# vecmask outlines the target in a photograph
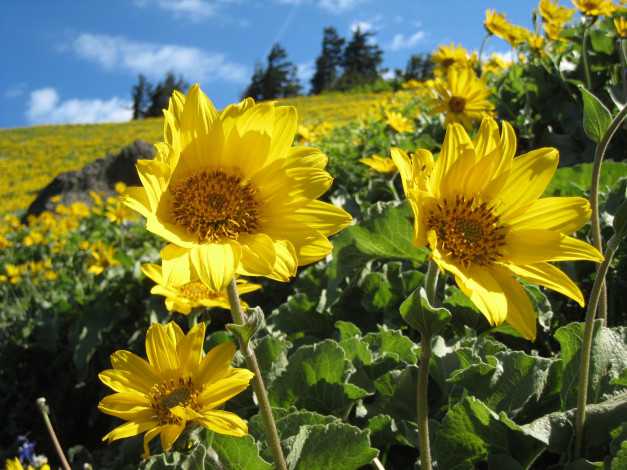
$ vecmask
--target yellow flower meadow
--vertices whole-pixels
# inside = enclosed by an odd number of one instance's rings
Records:
[[[236,351],[235,343],[224,343],[217,346],[203,357],[203,344],[205,336],[205,323],[197,324],[185,335],[176,323],[171,322],[164,326],[155,323],[149,327],[146,337],[147,361],[128,351],[120,350],[111,355],[112,368],[98,374],[101,381],[116,392],[103,398],[98,407],[102,412],[127,421],[104,436],[103,440],[112,441],[137,435],[144,432],[144,459],[150,456],[148,443],[159,434],[162,448],[167,452],[188,424],[197,423],[217,433],[235,436],[245,436],[248,431],[246,423],[236,414],[219,409],[225,402],[246,389],[254,374],[246,369],[230,367]]]
[[[486,118],[472,141],[461,125],[453,124],[448,127],[441,151],[436,161],[428,150],[418,150],[410,157],[401,149],[392,149],[392,156],[399,169],[408,201],[414,213],[414,247],[431,246],[431,258],[442,270],[453,273],[458,286],[473,302],[493,326],[507,321],[525,338],[534,340],[536,336],[536,319],[532,304],[516,277],[539,284],[568,296],[584,306],[584,298],[576,284],[549,261],[586,260],[599,262],[604,258],[594,247],[569,235],[581,228],[589,219],[591,212],[588,200],[577,197],[551,197],[539,199],[558,166],[558,151],[552,148],[542,148],[514,158],[516,140],[513,128],[504,121],[500,135],[497,123],[492,118]]]
[[[473,129],[473,121],[480,121],[485,117],[491,115],[494,109],[494,105],[486,99],[492,94],[492,89],[488,87],[485,77],[476,78],[473,70],[469,68],[460,69],[449,68],[446,82],[437,82],[434,90],[437,96],[425,104],[434,106],[429,110],[429,114],[447,113],[442,127],[447,127],[449,123],[462,123],[467,130]]]
[[[174,278],[183,284],[198,276],[214,293],[223,291],[236,274],[262,276],[285,282],[295,275],[298,266],[317,261],[329,254],[333,248],[327,238],[350,224],[351,216],[342,209],[316,199],[330,187],[333,178],[324,170],[328,159],[320,150],[307,146],[291,147],[297,128],[296,108],[290,107],[275,107],[274,102],[255,104],[252,98],[227,107],[220,115],[198,85],[193,85],[186,96],[178,92],[174,93],[165,114],[164,142],[158,142],[155,160],[138,160],[137,167],[143,186],[128,188],[122,197],[125,203],[147,218],[146,228],[170,242],[161,252],[164,278],[169,285]]]
[[[153,294],[166,296],[165,305],[168,310],[178,312],[187,315],[195,308],[200,307],[217,307],[225,309],[230,309],[229,299],[225,291],[218,293],[212,291],[203,283],[198,278],[184,284],[176,285],[168,285],[164,280],[161,266],[150,263],[145,263],[141,268],[145,275],[151,279],[157,284],[149,291]],[[237,288],[240,295],[260,289],[262,285],[251,283],[243,279],[237,279]],[[241,308],[247,308],[248,304],[240,299]]]

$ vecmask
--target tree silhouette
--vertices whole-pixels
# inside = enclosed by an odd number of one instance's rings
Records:
[[[188,86],[179,75],[178,81],[172,72],[168,72],[164,81],[159,83],[153,89],[153,85],[149,83],[144,75],[140,73],[138,84],[133,86],[131,93],[133,100],[133,119],[142,119],[148,117],[159,117],[163,116],[163,109],[168,109],[169,100],[174,90],[185,92]]]
[[[381,63],[383,51],[375,44],[368,44],[368,39],[376,34],[371,32],[362,32],[359,27],[354,30],[352,38],[345,48],[342,61],[343,73],[336,84],[335,88],[342,91],[350,89],[360,85],[371,84],[381,77],[379,67]]]
[[[339,37],[334,27],[328,27],[323,30],[322,52],[316,60],[316,71],[310,82],[311,84],[310,94],[318,94],[325,90],[332,89],[335,85],[338,78],[338,68],[342,65],[343,59],[342,49],[345,42],[344,38]]]
[[[260,63],[256,63],[254,72],[251,78],[251,82],[243,94],[243,98],[247,97],[251,97],[257,100],[266,100],[284,97],[296,96],[302,88],[296,75],[297,68],[293,63],[287,60],[287,55],[284,49],[276,42],[267,57],[267,66],[265,69]]]

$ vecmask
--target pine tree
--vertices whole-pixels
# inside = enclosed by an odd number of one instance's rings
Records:
[[[138,84],[132,87],[131,93],[133,100],[133,119],[135,120],[144,118],[149,105],[149,97],[152,92],[152,86],[143,74],[140,74]]]
[[[379,66],[381,64],[383,51],[375,44],[368,44],[368,38],[376,34],[371,32],[361,32],[360,27],[356,28],[350,41],[345,48],[342,62],[343,72],[335,88],[339,90],[345,91],[360,85],[371,84],[381,77],[380,73]]]
[[[402,77],[404,81],[408,81],[412,79],[423,81],[433,77],[434,64],[429,58],[425,58],[424,54],[414,54],[409,59],[404,73]]]
[[[297,68],[293,63],[287,60],[287,55],[284,49],[276,42],[267,57],[267,67],[264,69],[262,65],[257,62],[250,84],[243,94],[243,98],[247,97],[251,97],[257,100],[268,100],[283,97],[296,96],[302,88],[297,77]]]
[[[334,27],[328,27],[323,29],[322,53],[316,60],[316,71],[311,80],[311,94],[318,94],[325,90],[333,88],[338,78],[338,69],[342,63],[342,49],[345,42],[344,38],[339,37]]]
[[[145,117],[159,117],[163,116],[163,109],[168,109],[169,100],[174,90],[184,92],[188,87],[180,75],[177,81],[172,72],[168,72],[164,81],[159,83],[154,89],[150,95],[151,104],[146,111]]]

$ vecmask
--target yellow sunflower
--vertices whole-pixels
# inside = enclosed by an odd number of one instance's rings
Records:
[[[538,7],[541,16],[544,22],[563,24],[568,22],[576,11],[575,9],[571,9],[558,5],[558,0],[540,0]]]
[[[295,275],[298,266],[318,261],[330,253],[332,246],[327,238],[350,224],[351,216],[342,209],[316,199],[330,187],[333,178],[324,170],[328,159],[320,150],[307,146],[291,147],[297,128],[296,108],[288,106],[275,107],[274,101],[256,104],[250,98],[236,105],[230,105],[220,115],[198,85],[193,85],[186,96],[178,92],[174,93],[165,114],[164,142],[156,143],[157,153],[153,160],[138,160],[137,167],[143,186],[126,189],[122,200],[147,218],[146,228],[171,242],[162,251],[164,280],[169,284],[173,278],[187,282],[198,276],[214,293],[223,291],[235,274],[262,276],[285,282]]]
[[[455,46],[453,42],[449,46],[441,45],[431,53],[431,61],[435,64],[435,73],[444,75],[450,66],[468,67],[470,61],[467,50],[463,48],[459,44]]]
[[[428,111],[431,115],[445,112],[446,116],[443,125],[446,129],[449,123],[461,123],[470,131],[473,127],[473,121],[479,121],[483,118],[491,115],[495,106],[485,98],[492,94],[492,89],[488,87],[485,77],[476,78],[473,70],[469,68],[458,69],[454,68],[449,68],[446,82],[437,82],[434,90],[437,96],[426,103],[435,106]]]
[[[370,168],[369,172],[373,170],[380,173],[391,173],[396,171],[397,169],[395,162],[389,157],[382,157],[378,155],[374,154],[371,157],[359,159],[359,162],[366,164]]]
[[[621,8],[619,5],[615,5],[612,0],[571,0],[573,4],[577,7],[582,14],[586,16],[592,16],[596,17],[601,16],[611,16],[613,13]]]
[[[89,267],[87,271],[97,276],[101,274],[107,267],[121,264],[118,260],[114,258],[115,254],[117,250],[114,246],[113,242],[106,246],[103,241],[97,241],[91,248],[91,256],[94,258],[86,261]]]
[[[453,273],[460,288],[494,326],[507,321],[525,338],[534,340],[536,336],[536,322],[532,304],[516,277],[542,285],[569,296],[583,306],[584,299],[578,287],[560,270],[548,262],[583,259],[599,262],[604,258],[593,246],[570,236],[587,222],[591,213],[588,200],[576,197],[551,197],[539,199],[551,179],[558,164],[558,151],[552,148],[542,148],[514,158],[516,140],[513,128],[503,121],[501,135],[495,120],[486,117],[472,141],[460,124],[449,125],[437,162],[429,151],[419,150],[410,157],[401,149],[392,149],[391,154],[399,169],[408,201],[414,213],[414,247],[431,246],[431,257],[441,270]]]
[[[178,312],[187,315],[195,308],[202,306],[207,307],[217,307],[225,309],[230,309],[229,299],[225,291],[218,293],[212,291],[203,283],[198,279],[179,285],[169,285],[164,280],[161,266],[150,263],[145,263],[141,268],[145,275],[151,279],[157,284],[149,291],[153,294],[166,296],[165,305],[168,310]],[[239,294],[243,294],[257,290],[262,286],[258,284],[250,283],[243,279],[237,279],[237,286]],[[240,300],[242,308],[247,308],[248,304],[242,300]]]
[[[494,10],[486,10],[486,20],[484,21],[484,25],[489,34],[493,34],[505,40],[505,36],[511,27],[511,22],[508,20],[506,20],[506,15],[503,13],[498,13]]]
[[[414,124],[406,117],[400,112],[386,109],[384,110],[386,117],[386,124],[395,130],[400,133],[407,133],[414,132],[415,128]]]
[[[619,36],[623,38],[627,37],[627,18],[623,17],[619,17],[621,18],[615,18],[613,21],[616,29]]]
[[[217,346],[203,357],[203,345],[205,334],[205,323],[200,323],[191,328],[186,336],[174,321],[164,326],[155,323],[149,327],[146,337],[147,361],[128,351],[120,350],[111,355],[112,368],[98,374],[102,382],[117,392],[102,399],[97,407],[103,412],[127,421],[104,436],[103,440],[112,441],[137,435],[144,432],[144,459],[149,456],[148,443],[159,434],[163,450],[167,452],[187,426],[197,423],[215,432],[233,436],[245,436],[248,431],[246,423],[236,414],[219,409],[223,403],[246,389],[254,374],[246,369],[230,367],[236,351],[235,343],[224,343]]]

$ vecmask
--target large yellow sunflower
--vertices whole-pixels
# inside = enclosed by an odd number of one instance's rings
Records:
[[[617,5],[611,0],[570,0],[579,10],[584,16],[611,16],[615,12],[623,8],[619,5]]]
[[[493,34],[500,38],[504,39],[507,33],[511,27],[511,22],[506,19],[506,15],[503,13],[498,13],[494,10],[486,10],[486,19],[484,22],[484,26],[489,34]]]
[[[576,10],[572,9],[558,5],[558,0],[540,0],[538,7],[540,13],[543,21],[549,23],[556,23],[563,24],[569,22]]]
[[[128,351],[120,350],[111,355],[112,368],[98,374],[101,381],[118,393],[104,397],[98,406],[101,411],[128,421],[105,435],[103,440],[111,441],[136,435],[144,432],[144,459],[149,456],[148,443],[159,434],[163,450],[167,452],[187,426],[196,423],[218,433],[235,436],[245,436],[248,431],[246,423],[236,414],[218,409],[222,404],[247,388],[254,374],[246,369],[229,367],[237,350],[233,343],[221,343],[203,357],[203,345],[205,334],[205,323],[198,323],[185,335],[173,321],[164,326],[155,323],[149,327],[146,338],[147,361]]]
[[[143,187],[128,188],[122,200],[147,218],[146,228],[171,242],[162,251],[164,278],[169,284],[174,277],[183,283],[197,276],[214,292],[222,292],[236,274],[264,276],[285,282],[295,275],[298,266],[318,261],[330,253],[332,246],[327,237],[350,224],[351,216],[341,209],[316,199],[330,187],[333,178],[324,170],[328,158],[314,147],[291,147],[297,128],[296,108],[288,106],[275,107],[274,102],[255,104],[252,98],[228,107],[219,115],[198,85],[193,85],[186,96],[178,92],[174,93],[165,114],[164,142],[156,144],[157,154],[153,160],[138,160],[137,167]]]
[[[492,94],[492,89],[488,87],[485,77],[476,78],[474,72],[471,68],[459,68],[450,67],[447,73],[447,81],[437,81],[434,90],[436,97],[426,103],[435,106],[428,111],[430,115],[446,112],[443,127],[447,127],[449,123],[461,123],[470,131],[473,127],[473,121],[479,121],[485,117],[491,115],[495,106],[485,98]]]
[[[516,139],[512,127],[503,121],[501,135],[494,119],[486,118],[472,141],[460,124],[449,125],[437,162],[429,151],[419,150],[410,157],[401,149],[392,149],[391,154],[399,169],[408,201],[415,215],[413,244],[418,247],[429,245],[432,251],[431,257],[441,270],[453,273],[458,285],[494,326],[507,321],[525,338],[533,340],[536,335],[536,322],[532,304],[516,277],[542,285],[567,295],[583,306],[584,300],[579,288],[560,270],[548,262],[583,259],[599,262],[604,258],[594,247],[569,235],[581,228],[588,220],[591,213],[588,200],[576,197],[551,197],[539,199],[551,179],[558,164],[558,151],[552,148],[542,148],[514,158]]]
[[[467,50],[463,48],[459,44],[455,46],[453,42],[449,46],[441,45],[431,53],[431,59],[435,66],[435,71],[437,75],[444,75],[450,66],[465,67],[471,65]]]
[[[145,263],[141,268],[145,275],[151,279],[157,284],[149,291],[153,294],[166,296],[165,305],[168,310],[178,312],[187,315],[195,308],[203,306],[206,307],[217,307],[225,309],[230,309],[230,305],[228,297],[225,291],[217,293],[209,289],[203,282],[198,279],[193,280],[184,284],[174,285],[167,284],[164,279],[161,266],[150,263]],[[238,293],[243,294],[257,290],[262,286],[258,284],[250,283],[243,279],[237,279],[237,285]],[[244,301],[240,300],[242,308],[247,308],[248,304]]]

